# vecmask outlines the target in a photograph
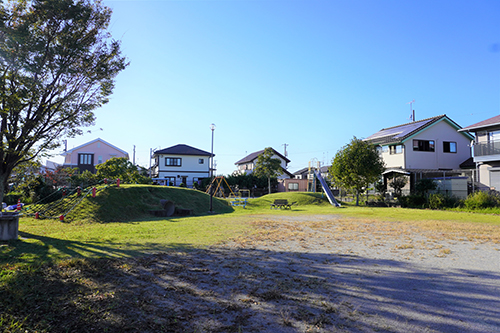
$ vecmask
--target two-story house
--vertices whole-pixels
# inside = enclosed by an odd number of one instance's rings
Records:
[[[154,165],[152,173],[154,182],[160,184],[178,186],[182,183],[188,187],[192,187],[194,182],[198,182],[200,179],[210,177],[210,157],[216,156],[208,152],[183,144],[179,144],[171,147],[155,151],[153,155]]]
[[[235,163],[237,167],[236,173],[241,174],[245,173],[249,174],[252,173],[255,168],[256,163],[258,158],[265,150],[259,150],[261,151],[254,152],[241,159]],[[282,175],[278,177],[278,179],[293,178],[293,174],[287,170],[287,166],[290,161],[289,159],[273,149],[274,154],[273,157],[278,159],[281,161]]]
[[[496,190],[500,190],[500,115],[499,115],[466,127],[460,130],[462,132],[471,132],[475,134],[475,139],[473,143],[473,158],[478,173],[477,180],[480,184],[484,184],[488,188]]]
[[[81,172],[88,170],[93,173],[95,173],[95,166],[105,162],[113,157],[124,157],[128,159],[130,158],[127,152],[99,138],[96,139],[71,149],[64,151],[61,155],[66,157],[62,168],[70,167],[73,168],[78,167]]]
[[[384,174],[385,181],[396,174],[405,175],[409,180],[405,189],[406,194],[413,187],[417,180],[424,178],[440,177],[463,176],[463,172],[459,165],[471,157],[470,143],[473,138],[468,132],[457,132],[462,128],[445,114],[434,117],[382,129],[364,140],[377,145],[386,166],[386,170]]]

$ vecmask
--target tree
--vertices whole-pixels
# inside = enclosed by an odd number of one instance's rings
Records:
[[[398,197],[399,198],[402,194],[402,190],[407,183],[407,180],[405,176],[397,175],[399,176],[394,176],[389,184],[394,190],[396,197]]]
[[[125,58],[121,56],[119,42],[112,39],[107,30],[112,10],[101,5],[101,1],[83,0],[27,0],[23,1],[7,0],[0,5],[0,185],[3,190],[5,183],[14,168],[18,165],[44,155],[47,151],[60,145],[61,138],[82,134],[81,127],[93,125],[95,117],[93,111],[107,102],[113,90],[115,76],[128,65]],[[0,202],[4,193],[0,190]]]
[[[368,185],[377,181],[385,169],[385,165],[375,146],[362,140],[354,137],[349,143],[336,153],[329,170],[330,175],[338,186],[348,189],[356,191],[356,205],[359,205],[359,196]]]
[[[272,148],[268,147],[269,148],[265,148],[264,152],[258,156],[253,173],[258,177],[266,177],[268,180],[268,193],[271,194],[271,178],[278,177],[281,173],[281,163],[280,159],[272,157],[276,154]]]
[[[97,173],[97,177],[101,179],[107,178],[115,180],[115,179],[119,178],[121,182],[126,183],[131,183],[146,184],[151,183],[151,179],[148,177],[140,173],[137,167],[134,165],[124,157],[118,158],[114,157],[101,164],[96,165]]]

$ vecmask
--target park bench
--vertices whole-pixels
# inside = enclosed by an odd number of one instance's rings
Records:
[[[290,203],[285,199],[275,199],[273,203],[271,205],[271,209],[291,209],[291,207],[297,202]]]

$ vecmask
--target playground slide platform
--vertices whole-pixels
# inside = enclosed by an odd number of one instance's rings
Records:
[[[323,177],[322,177],[320,172],[316,170],[314,170],[314,172],[317,178],[320,182],[323,189],[329,201],[332,205],[336,207],[340,207],[341,206],[336,200],[334,196]]]

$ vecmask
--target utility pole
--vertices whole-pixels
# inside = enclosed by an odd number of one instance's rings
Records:
[[[149,169],[150,177],[152,180],[152,169],[151,164],[152,152],[152,148],[150,148],[150,152],[149,163]]]
[[[133,165],[136,165],[135,161],[136,149],[136,145],[132,146],[134,147],[133,150]]]

